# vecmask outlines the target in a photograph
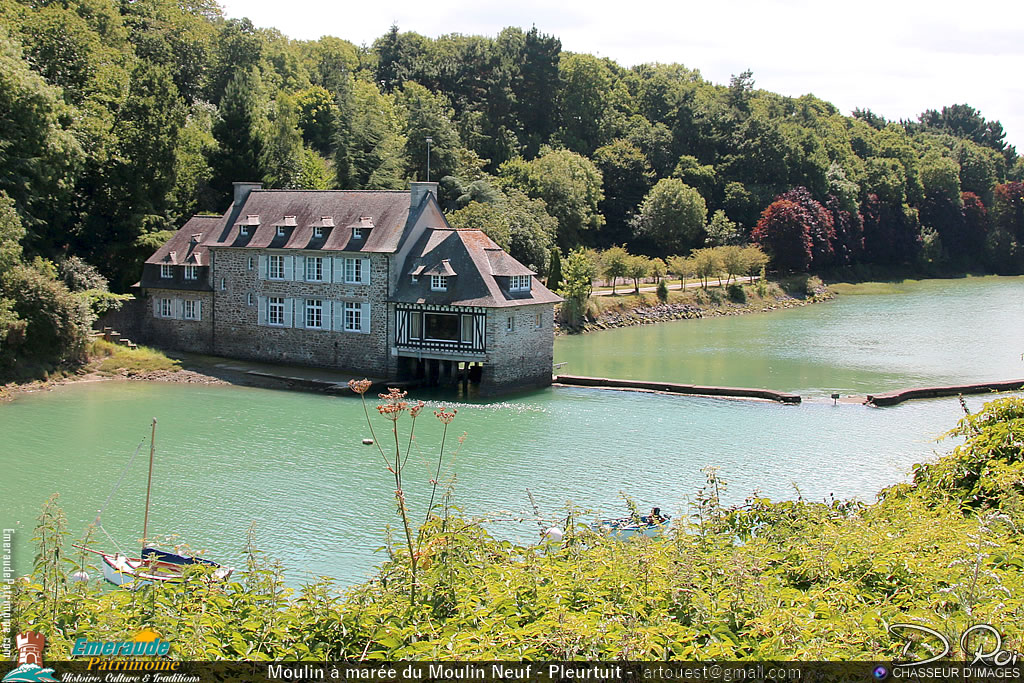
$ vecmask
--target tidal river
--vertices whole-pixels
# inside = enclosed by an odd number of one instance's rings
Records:
[[[883,293],[843,296],[834,302],[770,314],[664,324],[557,340],[555,356],[572,373],[767,387],[811,396],[803,406],[557,387],[491,403],[433,402],[420,417],[407,476],[407,494],[415,518],[424,515],[441,430],[431,411],[442,404],[459,410],[451,427],[441,479],[455,475],[455,503],[469,515],[499,518],[487,525],[496,535],[524,542],[536,538],[537,528],[525,489],[533,490],[544,516],[558,517],[568,500],[601,516],[624,514],[623,492],[645,509],[657,504],[674,515],[686,514],[687,501],[703,483],[702,467],[715,464],[728,482],[727,502],[739,502],[756,490],[773,498],[858,497],[869,502],[882,487],[904,479],[912,466],[954,446],[934,441],[962,415],[956,399],[915,402],[884,410],[833,403],[823,396],[835,390],[848,394],[943,382],[1024,377],[1024,277],[911,283]],[[363,579],[381,559],[387,524],[395,525],[393,482],[375,448],[361,444],[369,434],[359,399],[257,389],[128,382],[71,385],[0,405],[0,466],[4,483],[1,526],[14,530],[14,569],[20,573],[30,569],[32,527],[44,498],[59,491],[72,536],[78,538],[110,494],[154,416],[159,420],[149,535],[174,536],[211,557],[240,566],[248,527],[253,524],[256,546],[282,561],[291,585],[325,574],[347,585]],[[147,444],[104,511],[97,546],[133,548],[141,533],[145,491]],[[378,436],[385,442],[384,420],[374,416]],[[984,400],[976,396],[967,402],[975,410]]]

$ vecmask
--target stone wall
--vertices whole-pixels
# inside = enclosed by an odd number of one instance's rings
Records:
[[[151,306],[146,297],[137,297],[123,302],[121,308],[115,311],[109,311],[98,318],[93,325],[94,329],[99,330],[108,327],[134,342],[149,343],[145,338],[144,328],[147,322],[147,317],[151,317]]]
[[[211,292],[158,289],[146,289],[145,305],[139,312],[142,317],[140,340],[144,343],[165,349],[203,353],[213,353],[213,321],[214,311],[213,296]],[[192,320],[157,317],[154,313],[154,302],[163,298],[174,300],[192,300],[200,303],[200,320]],[[121,329],[122,334],[128,334]]]
[[[554,306],[549,303],[523,306],[490,309],[487,314],[487,356],[480,388],[482,394],[491,394],[518,388],[538,388],[550,385],[552,380]],[[508,317],[514,317],[514,330],[507,331]],[[536,325],[536,316],[539,312],[541,319],[540,329]]]
[[[380,377],[389,374],[387,346],[388,319],[386,301],[388,274],[387,256],[383,254],[335,254],[341,256],[370,258],[370,285],[268,280],[260,279],[259,258],[261,249],[211,249],[215,291],[214,354],[253,360],[342,369]],[[318,330],[294,327],[275,327],[259,324],[259,297],[278,297],[302,299],[318,299],[335,302],[368,302],[370,306],[370,334],[329,330]],[[321,252],[310,255],[328,256]]]

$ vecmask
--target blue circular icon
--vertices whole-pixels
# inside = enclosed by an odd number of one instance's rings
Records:
[[[875,679],[879,680],[883,680],[887,678],[889,673],[887,669],[883,666],[877,666],[873,671],[873,675]]]

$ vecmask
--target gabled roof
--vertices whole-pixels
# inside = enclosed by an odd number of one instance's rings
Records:
[[[207,250],[205,242],[222,221],[224,217],[218,216],[194,216],[145,262],[149,264],[187,265],[205,265],[209,263]],[[198,234],[198,240],[192,240]]]
[[[230,247],[308,249],[332,251],[393,252],[397,250],[410,213],[410,191],[353,191],[271,190],[253,189],[239,207],[233,206],[223,217],[207,244],[212,247]],[[353,240],[351,227],[363,228],[363,238]],[[323,227],[324,238],[313,238],[313,227]],[[242,235],[238,225],[249,225],[248,236]],[[278,227],[284,227],[284,237],[278,236]]]
[[[530,291],[509,292],[507,275],[533,275],[533,272],[508,255],[481,230],[445,228],[427,229],[413,247],[401,271],[408,274],[401,276],[391,301],[406,303],[491,307],[505,307],[544,303],[556,303],[562,300],[534,278]],[[444,270],[451,270],[444,293],[431,291],[429,279],[423,278],[414,283],[410,275],[446,274]],[[494,272],[493,262],[499,272]]]

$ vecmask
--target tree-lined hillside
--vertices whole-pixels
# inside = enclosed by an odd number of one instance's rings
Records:
[[[193,212],[224,210],[233,180],[257,180],[278,188],[403,188],[426,175],[427,137],[431,138],[431,179],[441,181],[441,201],[458,225],[483,227],[513,254],[545,275],[553,249],[627,247],[632,251],[662,257],[703,246],[756,240],[770,252],[774,267],[823,269],[858,264],[937,264],[947,268],[1024,271],[1024,164],[996,122],[964,104],[927,110],[915,121],[889,122],[864,108],[848,116],[813,95],[792,98],[757,89],[750,71],[734,76],[728,85],[707,82],[697,70],[677,64],[647,64],[626,68],[606,58],[563,52],[558,37],[507,27],[495,37],[451,35],[433,39],[394,28],[363,48],[336,37],[300,42],[242,19],[228,19],[212,0],[66,0],[55,2],[0,0],[0,190],[11,199],[24,230],[23,259],[79,257],[96,266],[122,292],[137,279],[141,261]]]

